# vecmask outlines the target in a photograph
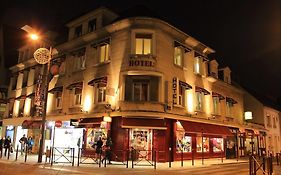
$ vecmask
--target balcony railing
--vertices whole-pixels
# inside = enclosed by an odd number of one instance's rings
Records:
[[[129,62],[129,66],[136,67],[140,66],[141,67],[154,67],[156,62],[156,56],[149,54],[131,54],[130,57]]]

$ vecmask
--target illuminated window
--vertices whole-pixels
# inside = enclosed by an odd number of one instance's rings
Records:
[[[62,92],[56,92],[56,104],[55,102],[56,106],[57,109],[62,108]]]
[[[181,86],[179,86],[179,96],[178,101],[179,99],[179,105],[181,106],[185,106],[184,99],[185,101],[185,87]]]
[[[139,83],[134,83],[133,86],[133,101],[148,101],[149,97],[149,86],[148,82],[137,82]]]
[[[203,148],[204,152],[209,152],[209,138],[207,137],[203,137]],[[196,137],[197,152],[202,152],[202,137]]]
[[[272,126],[271,121],[270,115],[268,115],[266,116],[267,122],[267,126],[270,127]]]
[[[203,109],[203,100],[204,96],[203,92],[195,92],[197,102],[196,105],[196,110],[198,111],[202,111]]]
[[[96,19],[93,19],[89,21],[88,24],[88,32],[91,32],[96,30]]]
[[[82,89],[80,88],[75,88],[74,91],[74,105],[81,105],[82,97]]]
[[[213,98],[213,113],[216,114],[220,114],[220,102],[219,97],[215,96]]]
[[[174,64],[179,65],[177,66],[182,66],[183,62],[183,55],[184,51],[182,47],[178,46],[179,47],[175,47],[174,50]]]
[[[194,73],[196,74],[200,74],[201,76],[202,69],[201,71],[202,67],[202,59],[199,57],[195,57],[194,60]]]
[[[104,44],[100,46],[100,63],[105,62],[109,60],[109,44]]]
[[[80,70],[85,69],[86,57],[84,54],[82,55],[78,55],[73,59],[75,59],[74,64],[74,71],[76,71]]]
[[[143,55],[148,54],[152,54],[152,35],[150,34],[136,34],[135,43],[135,54],[141,54]]]
[[[106,88],[104,87],[101,87],[97,88],[97,102],[100,103],[107,101],[106,100]]]
[[[212,138],[213,146],[213,152],[220,152],[224,150],[224,145],[223,138]]]
[[[177,138],[176,143],[177,144],[176,147],[177,152],[191,152],[192,150],[192,137],[187,135],[186,135],[184,131],[177,131],[176,134]]]
[[[226,101],[226,116],[231,117],[232,117],[233,103],[229,101]]]

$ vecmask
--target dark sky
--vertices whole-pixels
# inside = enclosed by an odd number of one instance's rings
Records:
[[[5,49],[6,55],[9,55],[9,60],[18,54],[12,54],[19,45],[24,41],[23,32],[14,31],[14,28],[19,28],[26,24],[44,30],[65,31],[64,24],[72,18],[101,6],[102,5],[111,8],[117,13],[137,5],[144,5],[170,23],[210,47],[216,50],[215,58],[223,65],[227,65],[231,68],[233,75],[241,84],[254,90],[263,95],[275,100],[281,97],[281,84],[280,27],[280,10],[281,4],[280,0],[184,0],[162,1],[154,0],[144,0],[140,1],[134,0],[53,0],[46,1],[32,0],[24,0],[6,2],[0,1],[0,21],[6,26],[5,41],[6,45]],[[11,66],[16,61],[7,61],[7,66]]]

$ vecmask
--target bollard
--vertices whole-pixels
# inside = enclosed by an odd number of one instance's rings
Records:
[[[169,168],[171,168],[171,147],[169,147]]]
[[[9,147],[8,150],[8,156],[7,158],[9,161],[11,147]]]
[[[18,155],[18,151],[19,145],[17,145],[16,154],[15,162],[16,160],[17,162]]]
[[[223,155],[224,151],[222,149],[221,151],[221,161],[223,164]]]
[[[28,152],[27,149],[27,144],[25,147],[25,163],[27,160],[27,156]]]
[[[99,152],[99,167],[101,167],[101,152]]]
[[[154,169],[156,169],[156,161],[157,163],[156,156],[156,150],[154,150]]]
[[[127,152],[126,157],[127,157],[126,168],[128,168],[129,160],[129,150],[126,150],[126,154]]]
[[[80,164],[80,157],[81,151],[79,147],[78,146],[78,151],[77,164],[78,168]]]
[[[75,154],[75,148],[71,148],[72,150],[72,166],[74,166],[74,162]]]
[[[253,159],[253,170],[254,170],[254,172],[253,175],[256,175],[257,167],[256,167],[256,162],[255,159]],[[255,158],[255,157],[254,157]]]
[[[194,149],[192,149],[192,166],[194,166]]]
[[[279,153],[276,153],[276,157],[277,165],[279,165]]]
[[[53,160],[54,152],[54,147],[51,147],[52,152],[51,153],[51,167],[53,164],[53,162],[54,158]]]
[[[249,175],[252,175],[252,156],[250,154],[249,159]]]
[[[266,164],[265,166],[266,163],[266,160],[264,156],[263,157],[262,159],[263,163],[262,168],[265,173],[266,170],[266,166],[265,168]]]
[[[183,167],[183,150],[181,150],[181,167]]]
[[[133,162],[136,155],[134,155],[134,149],[132,149],[131,152],[132,166],[133,169],[134,167],[134,163]]]

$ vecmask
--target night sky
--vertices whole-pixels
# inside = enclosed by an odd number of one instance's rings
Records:
[[[171,1],[144,0],[140,1],[134,0],[104,0],[100,1],[96,0],[51,0],[47,1],[31,0],[25,0],[6,2],[0,1],[0,20],[6,29],[4,34],[5,36],[5,45],[6,65],[9,67],[15,64],[17,55],[16,50],[22,43],[25,40],[23,31],[16,30],[26,24],[42,30],[52,30],[58,32],[66,32],[65,24],[71,19],[101,6],[105,6],[118,13],[138,5],[144,5],[160,17],[215,50],[216,54],[212,55],[211,58],[216,58],[221,65],[226,65],[231,68],[233,78],[244,86],[264,96],[274,100],[280,99],[281,95],[281,83],[280,28],[281,0],[202,0],[190,1],[192,0],[179,1],[175,0]]]

